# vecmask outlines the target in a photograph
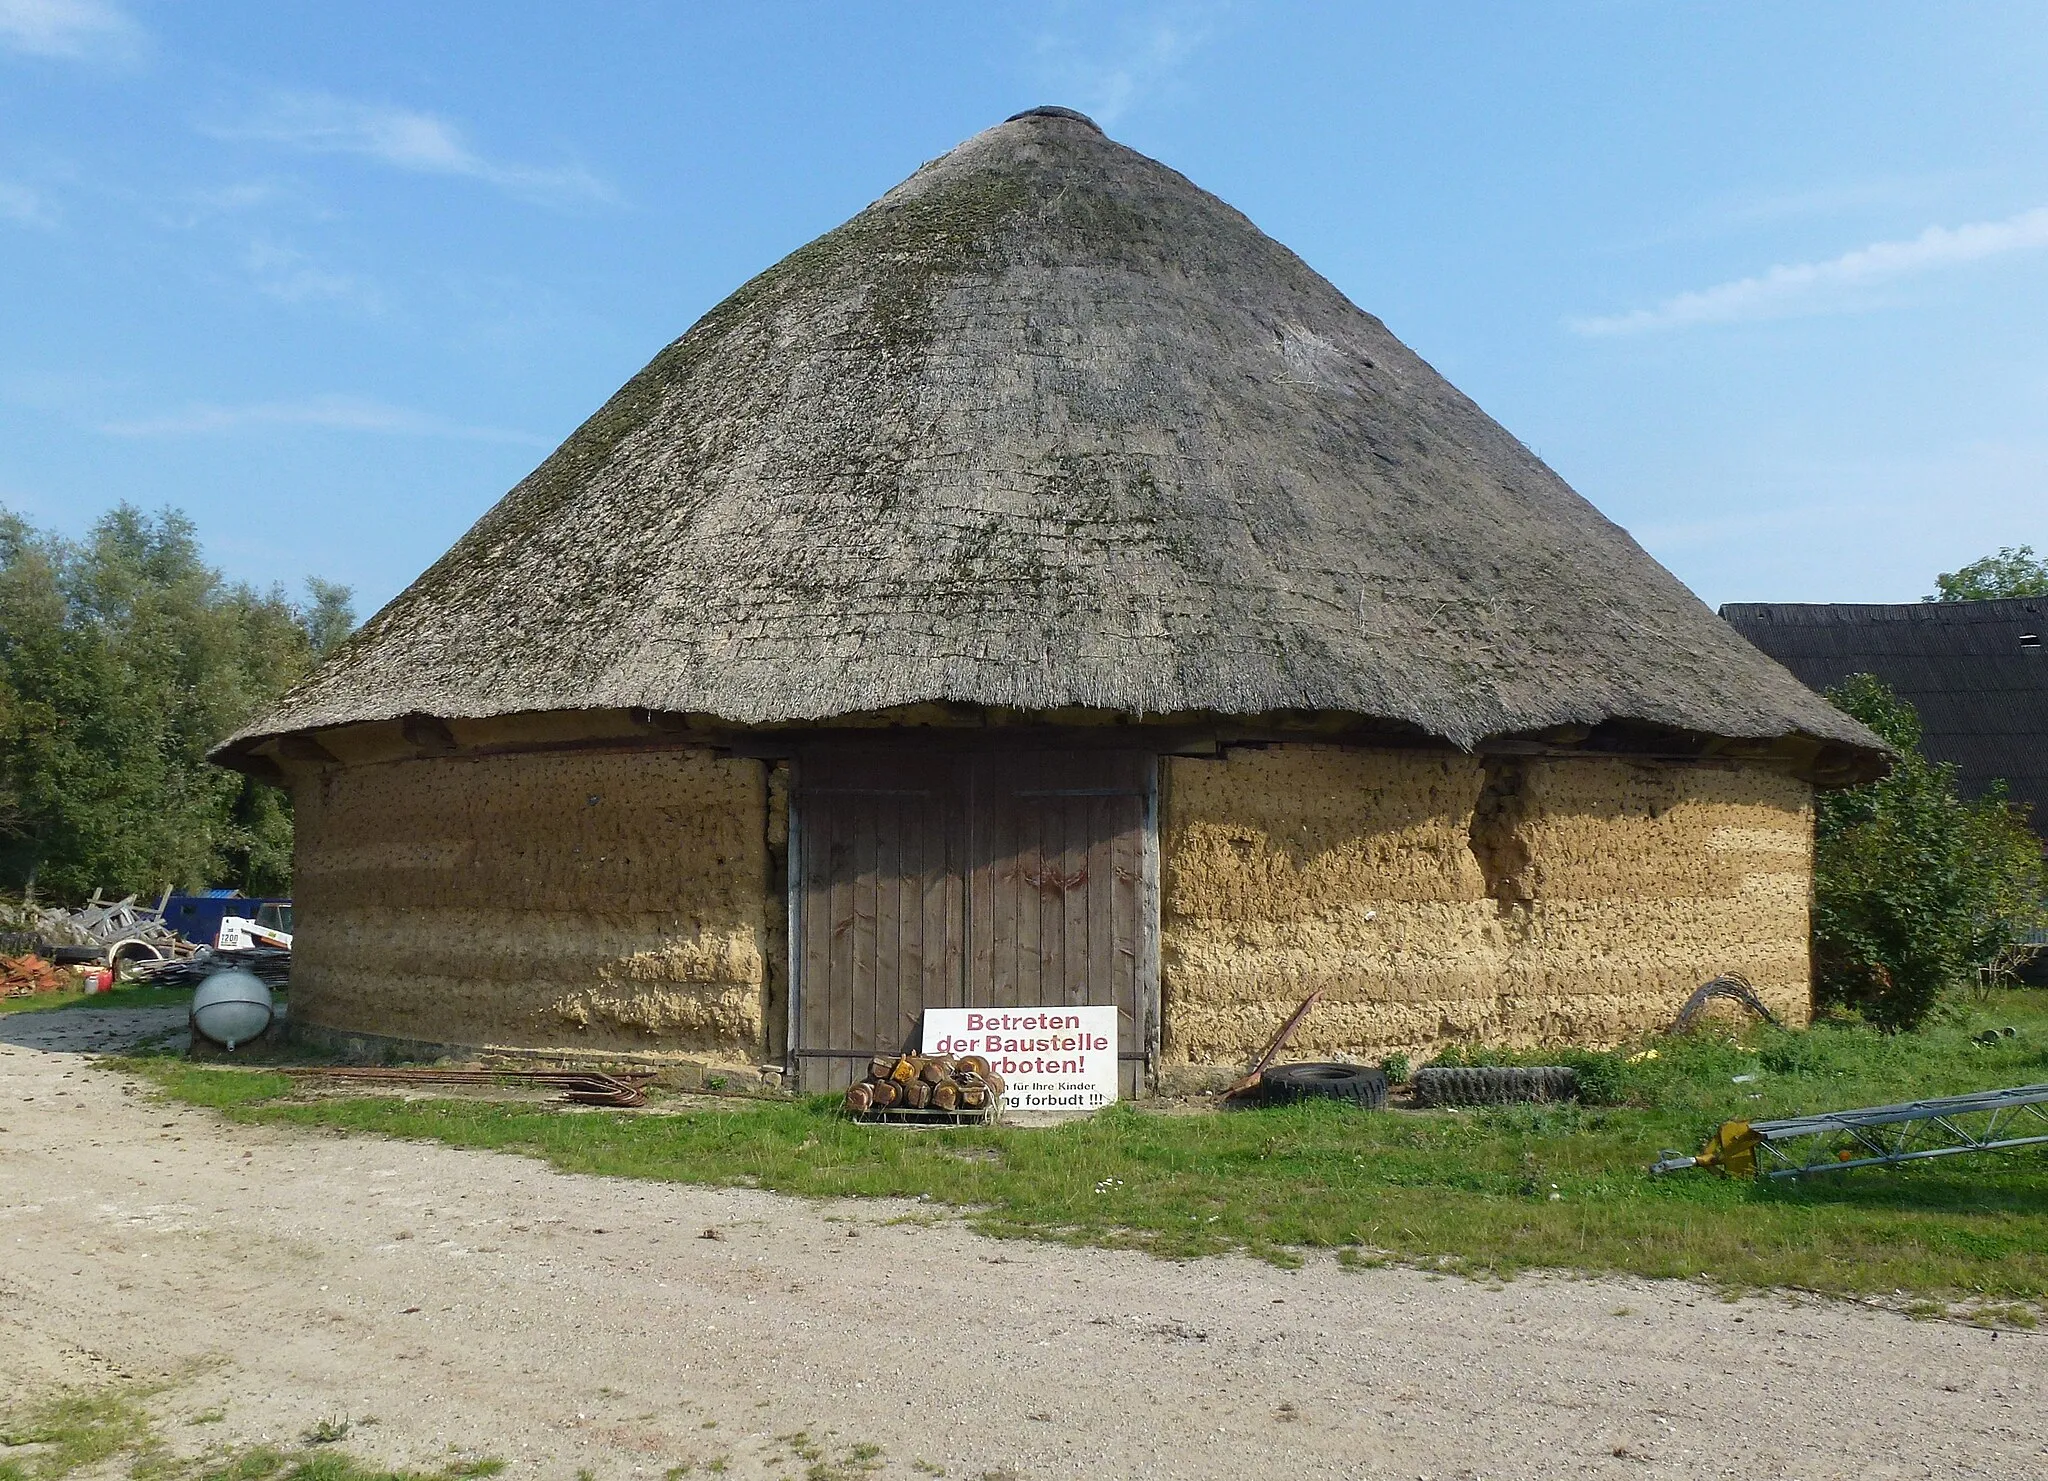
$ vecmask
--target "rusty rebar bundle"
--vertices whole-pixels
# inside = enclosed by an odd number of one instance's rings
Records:
[[[585,1105],[633,1108],[646,1105],[644,1086],[634,1082],[651,1078],[652,1072],[627,1072],[621,1074],[593,1071],[565,1071],[490,1069],[468,1070],[422,1067],[326,1066],[287,1068],[281,1072],[291,1076],[402,1084],[494,1085],[528,1084],[560,1089],[564,1101]]]

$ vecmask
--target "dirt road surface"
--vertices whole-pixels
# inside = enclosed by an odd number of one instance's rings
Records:
[[[440,1465],[453,1453],[506,1457],[516,1478],[658,1478],[685,1464],[735,1477],[947,1474],[951,1478],[1410,1477],[2048,1477],[2048,1338],[1903,1319],[1858,1305],[1764,1298],[1727,1303],[1688,1283],[1524,1277],[1501,1288],[1403,1270],[1346,1271],[1320,1258],[1290,1272],[1235,1258],[1173,1264],[1129,1254],[985,1240],[915,1205],[815,1204],[759,1193],[561,1175],[519,1157],[222,1123],[214,1114],[169,1106],[88,1057],[165,1024],[147,1014],[71,1011],[0,1018],[0,1375],[9,1393],[124,1376],[178,1379],[156,1402],[173,1444],[294,1442],[323,1419],[351,1418],[347,1449],[391,1464]],[[221,1407],[219,1424],[183,1423]]]

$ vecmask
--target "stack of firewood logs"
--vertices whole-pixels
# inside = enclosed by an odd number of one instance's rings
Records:
[[[1006,1088],[1003,1078],[979,1054],[958,1057],[908,1054],[873,1058],[867,1078],[847,1089],[844,1108],[850,1113],[895,1109],[946,1111],[981,1111],[995,1106]]]

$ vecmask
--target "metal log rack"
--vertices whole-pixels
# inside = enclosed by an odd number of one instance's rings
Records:
[[[1002,1110],[1001,1098],[997,1097],[981,1108],[958,1108],[951,1110],[897,1106],[870,1109],[852,1114],[851,1119],[859,1125],[895,1125],[933,1127],[983,1127],[997,1124]]]
[[[1897,1104],[1845,1110],[1764,1122],[1731,1121],[1723,1125],[1696,1157],[1668,1152],[1650,1168],[1653,1173],[1668,1173],[1698,1166],[1717,1167],[1731,1175],[1782,1179],[2048,1144],[2048,1083]]]

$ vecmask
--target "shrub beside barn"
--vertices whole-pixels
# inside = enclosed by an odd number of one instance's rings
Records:
[[[805,1089],[842,1085],[910,1037],[925,1006],[1116,1005],[1128,1090],[1176,1069],[1241,1062],[1312,987],[1328,989],[1301,1042],[1313,1052],[1425,1053],[1444,1041],[1609,1043],[1662,1023],[1700,980],[1738,970],[1789,1020],[1807,1017],[1812,790],[1878,774],[1879,743],[1735,635],[1631,540],[1369,316],[1233,209],[1065,110],[1035,110],[977,136],[739,289],[666,350],[274,711],[220,749],[222,762],[289,780],[298,812],[294,1032],[350,1051],[474,1046],[792,1069]]]

